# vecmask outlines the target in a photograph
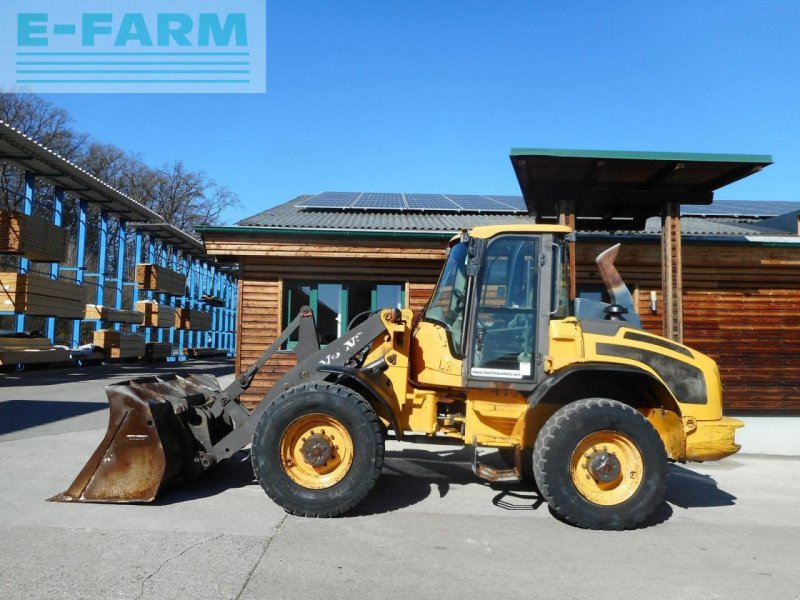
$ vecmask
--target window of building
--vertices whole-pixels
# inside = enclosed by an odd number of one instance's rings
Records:
[[[302,306],[309,306],[314,314],[318,332],[319,343],[324,346],[330,343],[345,333],[350,322],[362,315],[384,308],[403,308],[405,304],[404,285],[399,283],[379,283],[361,282],[339,283],[316,283],[297,281],[283,281],[283,307],[284,323],[288,324],[295,318]],[[296,334],[289,339],[288,348],[292,348],[296,342]]]

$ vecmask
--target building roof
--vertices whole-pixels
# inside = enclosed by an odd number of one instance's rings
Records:
[[[251,231],[268,230],[346,231],[351,232],[406,232],[451,234],[461,229],[484,225],[535,223],[535,216],[527,214],[504,214],[456,212],[389,211],[341,210],[327,210],[298,207],[308,196],[300,196],[290,201],[241,220],[236,224],[239,228]],[[706,236],[725,237],[790,235],[785,231],[765,228],[759,225],[763,220],[800,209],[800,202],[723,201],[707,206],[683,206],[682,232],[687,236]],[[660,219],[650,217],[642,230],[615,233],[627,235],[651,236],[660,234]],[[608,235],[607,231],[585,232],[591,235]],[[215,231],[221,228],[207,227],[202,231]],[[237,228],[224,228],[233,233]]]
[[[575,214],[577,230],[584,230],[599,227],[606,229],[640,229],[646,218],[659,215],[666,203],[711,205],[715,190],[759,171],[772,163],[772,157],[764,155],[720,154],[546,149],[513,148],[510,157],[528,210],[545,222],[556,220],[562,210]]]
[[[331,210],[308,208],[297,206],[310,196],[300,196],[295,199],[239,221],[236,225],[254,227],[320,229],[413,231],[422,232],[445,232],[450,233],[479,225],[486,225],[510,223],[534,223],[536,218],[526,213],[482,213],[437,211],[433,212],[417,211],[370,211],[355,209],[335,209]]]

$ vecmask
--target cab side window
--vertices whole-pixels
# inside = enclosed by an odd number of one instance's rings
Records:
[[[501,236],[490,243],[477,285],[477,305],[473,344],[472,376],[523,378],[531,377],[532,372],[531,366],[535,351],[538,272],[538,240],[519,236]]]

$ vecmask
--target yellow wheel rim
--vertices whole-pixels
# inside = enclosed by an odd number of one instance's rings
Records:
[[[579,442],[571,456],[570,471],[572,480],[579,493],[587,500],[598,505],[609,506],[621,504],[631,498],[640,486],[644,473],[644,465],[641,453],[633,441],[621,432],[609,430],[601,430],[588,435]]]
[[[300,417],[288,426],[280,441],[280,454],[283,467],[287,475],[296,483],[308,489],[323,489],[331,487],[343,479],[352,465],[354,454],[352,438],[343,424],[329,415],[320,413],[311,413]]]

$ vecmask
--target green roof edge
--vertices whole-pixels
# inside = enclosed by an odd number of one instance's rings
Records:
[[[638,151],[594,150],[572,149],[514,148],[513,148],[510,152],[510,157],[521,156],[542,156],[607,159],[671,160],[684,161],[733,162],[759,164],[773,164],[773,159],[771,155],[698,153]]]

